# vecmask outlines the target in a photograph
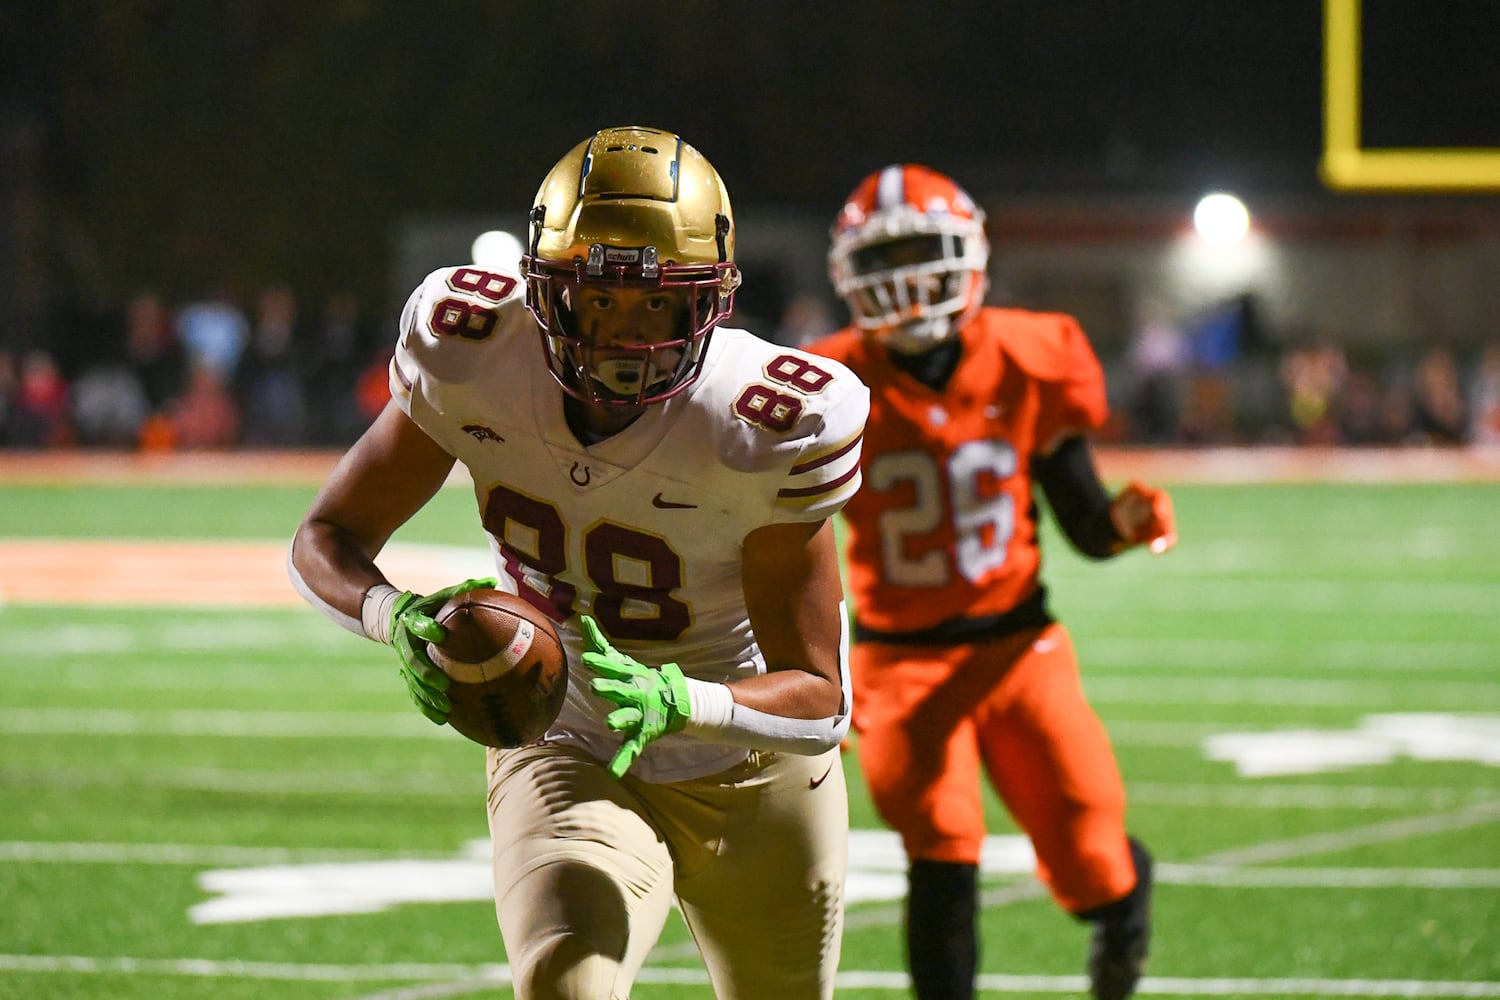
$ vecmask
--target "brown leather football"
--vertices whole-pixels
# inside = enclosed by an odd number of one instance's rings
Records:
[[[443,643],[427,646],[433,662],[452,679],[446,693],[453,705],[447,724],[476,743],[499,748],[516,748],[539,739],[558,716],[566,694],[568,669],[566,653],[552,620],[522,598],[496,589],[482,588],[458,594],[441,608],[434,618],[449,632]]]

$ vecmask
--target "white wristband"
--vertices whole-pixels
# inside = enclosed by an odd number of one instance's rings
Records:
[[[361,608],[361,624],[365,635],[372,640],[385,644],[391,643],[391,610],[402,591],[387,583],[373,585],[366,593]]]
[[[708,738],[720,734],[732,724],[734,706],[733,696],[727,685],[715,682],[708,682],[685,676],[689,699],[689,715],[683,730],[702,738]]]

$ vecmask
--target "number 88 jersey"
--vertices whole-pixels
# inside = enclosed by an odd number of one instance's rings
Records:
[[[594,444],[579,442],[564,420],[563,392],[551,373],[536,322],[525,308],[520,276],[501,271],[446,267],[430,275],[408,300],[390,375],[393,399],[413,421],[468,469],[502,584],[558,620],[575,671],[567,703],[549,738],[577,742],[604,760],[619,743],[602,721],[612,706],[590,693],[580,660],[574,615],[592,614],[618,648],[649,664],[675,660],[690,677],[723,682],[766,669],[750,627],[741,584],[742,544],[748,533],[770,523],[818,521],[832,516],[860,488],[860,449],[870,395],[844,365],[721,326],[712,332],[700,376],[679,394],[649,406],[625,430]],[[745,752],[673,734],[652,745],[633,771],[650,780],[673,780],[733,765]]]

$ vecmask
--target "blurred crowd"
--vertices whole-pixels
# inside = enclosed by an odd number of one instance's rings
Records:
[[[152,290],[141,290],[115,315],[93,320],[52,347],[10,352],[0,343],[0,447],[27,449],[79,447],[156,451],[246,448],[343,447],[353,442],[389,399],[387,374],[395,325],[386,315],[371,320],[353,292],[335,290],[309,309],[287,285],[271,285],[243,304],[223,290],[174,304]],[[1129,342],[1113,356],[1103,344],[1099,352],[1108,372],[1114,418],[1099,436],[1107,443],[1193,446],[1244,444],[1500,446],[1500,340],[1466,352],[1443,344],[1356,353],[1328,337],[1287,344],[1264,337],[1243,301],[1175,323],[1163,310],[1144,307]],[[778,316],[736,315],[736,320],[780,343],[798,345],[832,330],[838,322],[822,299],[793,297]]]
[[[150,289],[138,292],[118,314],[91,320],[86,350],[32,348],[20,353],[0,349],[0,445],[13,448],[87,447],[155,451],[208,449],[343,446],[353,442],[388,400],[387,369],[394,340],[387,323],[369,324],[354,293],[334,290],[314,310],[306,310],[290,287],[275,285],[262,289],[248,310],[223,291],[175,304]]]
[[[1143,304],[1123,345],[1111,352],[1108,339],[1094,343],[1106,371],[1111,407],[1110,421],[1095,437],[1110,444],[1176,446],[1291,444],[1334,446],[1500,446],[1500,339],[1469,351],[1442,344],[1352,345],[1347,349],[1334,337],[1280,338],[1268,333],[1252,296],[1235,296],[1181,316],[1156,301]],[[838,323],[820,299],[795,297],[777,322],[766,324],[776,342],[799,345],[832,331]],[[1046,309],[1045,303],[1025,303],[1027,308]]]
[[[1322,446],[1500,446],[1500,339],[1467,351],[1445,344],[1347,345],[1328,335],[1272,344],[1247,332],[1244,317],[1232,309],[1210,313],[1181,329],[1161,317],[1146,316],[1119,367],[1116,438],[1137,443],[1207,445],[1226,443],[1295,444]]]

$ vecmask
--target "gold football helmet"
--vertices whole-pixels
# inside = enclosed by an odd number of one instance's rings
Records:
[[[544,178],[531,210],[528,246],[520,261],[527,286],[527,306],[538,322],[551,372],[566,392],[584,401],[617,406],[640,406],[663,401],[690,385],[701,369],[712,329],[729,315],[741,275],[734,261],[733,217],[726,188],[710,162],[675,134],[652,128],[631,126],[602,129],[570,150]],[[602,350],[574,321],[574,308],[585,288],[602,286],[663,290],[680,297],[680,327],[672,339]]]

